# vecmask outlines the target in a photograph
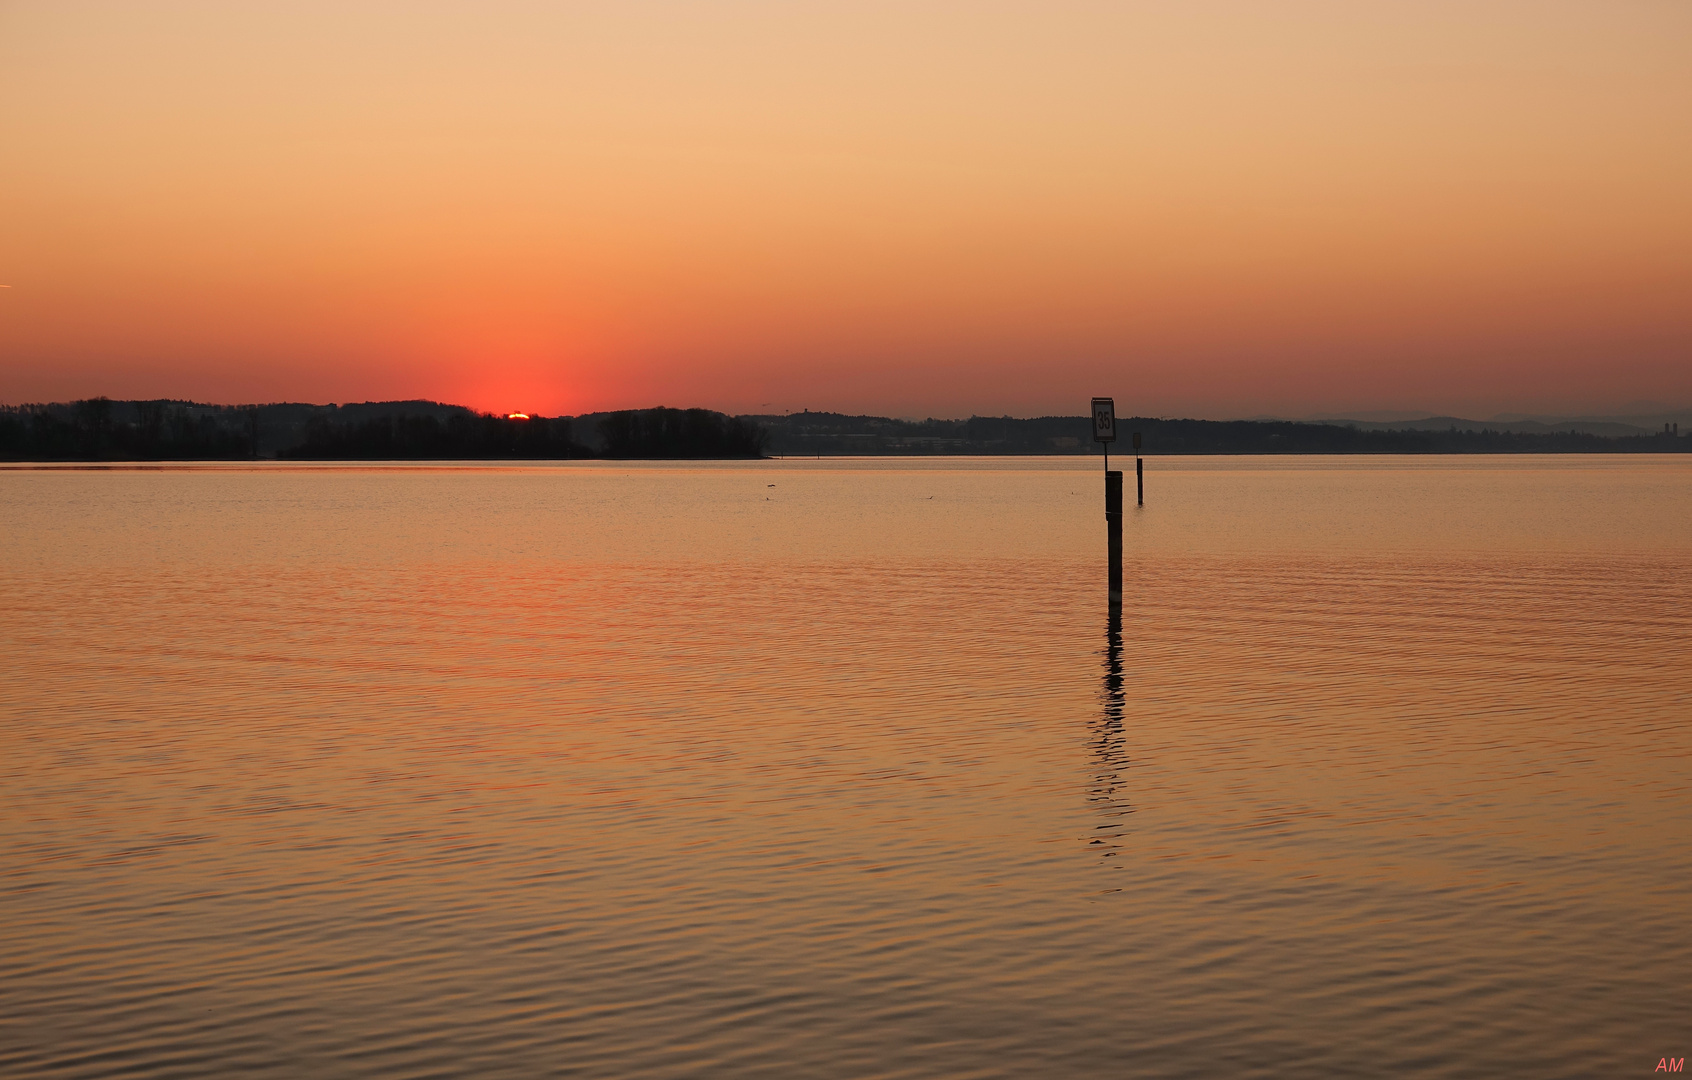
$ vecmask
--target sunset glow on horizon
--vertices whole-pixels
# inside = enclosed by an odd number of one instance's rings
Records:
[[[888,4],[449,2],[249,5],[180,1],[152,4],[10,2],[0,6],[0,317],[0,402],[170,396],[223,402],[430,399],[549,415],[667,404],[757,413],[821,409],[912,416],[1079,413],[1092,393],[1114,393],[1123,412],[1217,417],[1409,409],[1483,417],[1498,412],[1599,413],[1692,404],[1692,13],[1684,3]]]

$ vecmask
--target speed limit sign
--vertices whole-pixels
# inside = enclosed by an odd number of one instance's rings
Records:
[[[1116,441],[1116,435],[1113,399],[1108,397],[1096,397],[1092,399],[1093,437],[1096,442],[1106,443]]]

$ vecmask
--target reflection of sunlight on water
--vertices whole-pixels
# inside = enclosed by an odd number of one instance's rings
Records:
[[[1522,540],[1584,487],[1648,491],[1677,528],[1692,507],[1692,484],[1645,462],[1639,471],[1305,470],[1348,539],[1330,551],[1288,536],[1263,468],[1222,463],[1149,477],[1147,514],[1132,519],[1123,616],[1105,624],[1097,486],[1072,471],[933,464],[572,469],[0,473],[0,1074],[1198,1075],[1618,1073],[1682,1030],[1672,994],[1689,956],[1684,885],[1664,863],[1692,826],[1692,554],[1607,524],[1562,524],[1551,549]],[[1442,492],[1407,544],[1372,516],[1404,491]],[[1268,473],[1275,494],[1297,489],[1298,469]]]

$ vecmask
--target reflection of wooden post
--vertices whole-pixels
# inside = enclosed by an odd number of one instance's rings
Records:
[[[1109,603],[1113,606],[1120,606],[1122,599],[1122,539],[1123,517],[1123,475],[1121,471],[1107,471],[1105,478],[1106,512],[1108,536],[1108,565]]]

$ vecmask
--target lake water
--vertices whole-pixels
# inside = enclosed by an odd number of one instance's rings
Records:
[[[1692,1045],[1692,457],[1149,459],[1147,506],[1127,514],[1126,602],[1119,626],[1108,618],[1098,459],[793,460],[714,465],[361,466],[0,470],[0,1076],[474,1077],[1579,1077],[1644,1075]]]

